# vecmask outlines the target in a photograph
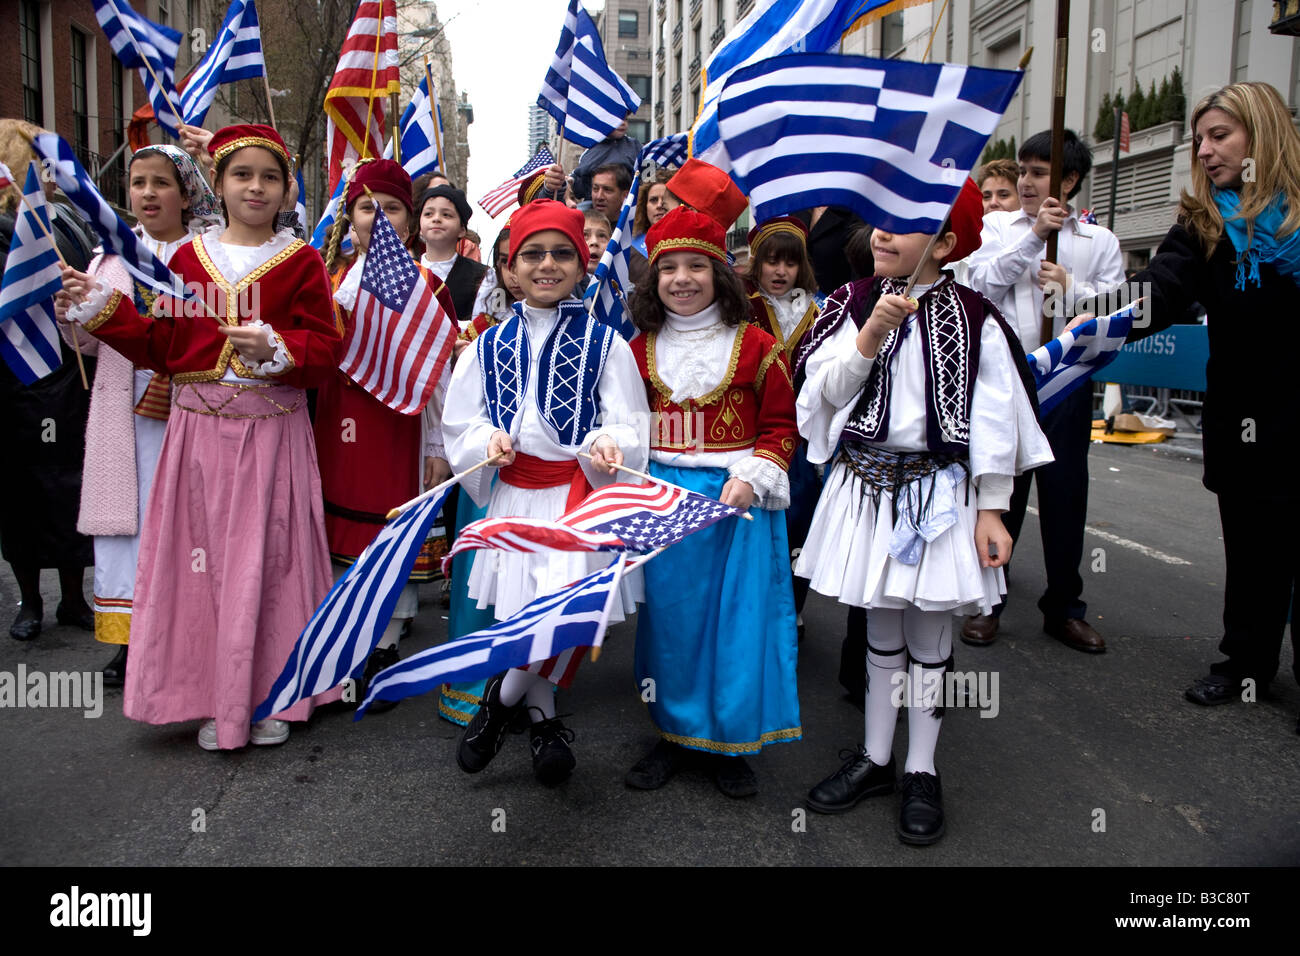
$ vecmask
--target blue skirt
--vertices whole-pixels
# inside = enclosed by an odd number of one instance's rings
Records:
[[[756,754],[764,745],[801,738],[796,675],[797,650],[796,625],[784,513],[754,509],[752,521],[730,517],[684,539],[644,566],[646,602],[639,615],[635,660],[638,693],[649,700],[650,716],[664,738],[692,749],[727,755]],[[730,475],[721,468],[681,468],[651,463],[653,475],[717,499]]]
[[[480,610],[468,595],[468,582],[472,562],[477,552],[472,551],[455,556],[452,565],[451,598],[448,623],[450,641],[491,626],[496,623],[491,607]],[[477,711],[486,683],[485,679],[471,683],[442,685],[438,707],[439,715],[451,722],[463,726],[467,725]],[[457,488],[458,501],[456,511],[455,532],[457,537],[466,524],[486,516],[487,506],[477,507],[467,493]]]

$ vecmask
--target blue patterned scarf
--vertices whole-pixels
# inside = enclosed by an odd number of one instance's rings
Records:
[[[1241,196],[1236,190],[1217,190],[1213,191],[1216,204],[1223,218],[1226,232],[1239,256],[1235,286],[1237,290],[1244,291],[1248,282],[1259,287],[1261,281],[1259,269],[1262,263],[1269,263],[1282,275],[1300,284],[1300,229],[1279,240],[1278,235],[1287,214],[1287,205],[1281,193],[1254,221],[1253,236],[1248,240],[1247,221],[1238,215]]]

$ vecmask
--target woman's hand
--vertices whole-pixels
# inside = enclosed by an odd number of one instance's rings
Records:
[[[746,510],[750,508],[753,503],[755,496],[753,488],[749,483],[738,478],[732,477],[725,483],[719,500],[724,504]]]
[[[265,326],[220,326],[219,331],[226,335],[239,353],[242,360],[260,363],[268,361],[275,356],[275,350],[268,342]]]
[[[509,436],[505,431],[499,430],[492,434],[489,441],[487,452],[489,458],[496,458],[494,465],[498,467],[509,465],[514,462],[516,455]]]
[[[426,490],[440,484],[451,476],[451,469],[447,460],[437,457],[426,456],[424,460],[423,477],[423,486]]]
[[[1006,530],[1001,518],[1001,511],[984,509],[979,511],[974,536],[982,568],[993,568],[1002,567],[1008,563],[1012,552],[1012,537]]]
[[[597,472],[612,475],[618,472],[616,466],[622,465],[624,460],[621,450],[614,441],[607,436],[601,434],[593,444],[591,451],[591,461]]]

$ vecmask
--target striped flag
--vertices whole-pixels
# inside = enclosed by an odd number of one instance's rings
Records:
[[[504,517],[480,519],[465,525],[443,562],[446,574],[454,557],[464,551],[484,548],[519,553],[551,551],[644,551],[667,546],[726,517],[743,515],[744,510],[678,486],[660,483],[643,484],[613,483],[590,493],[582,502],[555,520]]]
[[[346,180],[341,178],[338,182],[311,236],[309,244],[318,251],[323,252],[331,229],[338,215],[340,205],[344,192]]]
[[[356,561],[333,586],[304,629],[266,700],[257,707],[254,722],[279,713],[301,700],[327,691],[360,672],[391,619],[400,593],[406,583],[426,536],[455,483],[449,481],[443,490],[416,504],[384,527]]]
[[[173,138],[179,138],[176,115],[179,98],[175,83],[175,64],[182,36],[178,31],[146,19],[134,11],[127,0],[94,0],[97,19],[108,39],[115,55],[124,67],[137,69],[153,108],[158,125]]]
[[[684,165],[689,155],[689,141],[687,133],[682,132],[648,142],[641,150],[638,156],[636,173],[643,174],[652,166],[676,169]]]
[[[295,170],[295,176],[298,193],[295,205],[295,214],[305,235],[307,233],[309,225],[305,199],[305,186],[301,166]]]
[[[510,178],[486,194],[478,201],[478,205],[494,218],[498,216],[517,201],[519,186],[538,170],[555,164],[555,158],[547,146],[542,145],[534,156],[526,163]]]
[[[118,255],[134,277],[149,287],[165,294],[191,298],[175,275],[144,245],[99,192],[65,140],[54,133],[41,133],[32,139],[34,150],[46,161],[45,166],[54,173],[56,184],[82,216],[97,231],[106,252]]]
[[[555,593],[534,600],[509,619],[459,639],[424,650],[380,672],[370,683],[369,693],[357,711],[356,719],[360,719],[374,700],[396,700],[429,692],[442,684],[480,680],[509,669],[539,663],[552,658],[574,658],[576,648],[601,645],[613,602],[617,597],[619,585],[626,568],[623,554],[612,564]]]
[[[205,56],[190,74],[186,87],[180,98],[181,115],[188,125],[201,126],[220,85],[266,75],[259,25],[254,0],[232,0],[226,16],[215,42],[210,45]]]
[[[458,333],[457,325],[438,302],[434,290],[427,284],[409,251],[401,243],[386,216],[377,207],[354,310],[355,326],[339,369],[385,405],[403,414],[414,415],[422,411],[446,368]]]
[[[577,0],[570,0],[559,43],[537,101],[561,126],[564,139],[586,147],[594,146],[606,137],[640,106],[640,98],[607,62],[599,34],[593,21]]]
[[[325,98],[324,108],[327,118],[326,140],[329,150],[329,192],[333,195],[346,165],[366,156],[380,156],[385,135],[384,114],[388,94],[400,92],[396,7],[395,0],[361,0],[343,46],[336,70]]]
[[[703,68],[703,90],[700,110],[691,131],[691,154],[726,171],[729,165],[718,127],[717,104],[728,78],[740,67],[771,57],[792,52],[817,53],[838,50],[842,35],[859,22],[866,22],[899,7],[899,0],[758,0],[749,14],[726,35]]]
[[[18,207],[0,290],[0,355],[24,385],[30,385],[55,371],[61,364],[60,345],[53,305],[53,296],[62,289],[60,263],[56,249],[49,236],[50,220],[41,183],[34,163],[29,165],[23,194],[27,204]],[[0,163],[0,177],[12,185],[12,173]]]
[[[431,97],[428,88],[430,76],[426,73],[401,118],[399,127],[403,168],[413,180],[418,177],[438,170],[441,164],[440,155],[442,132],[442,123],[440,109],[437,102],[437,89],[435,83]],[[389,137],[383,154],[384,158],[393,159],[393,140]]]
[[[730,158],[732,178],[753,203],[757,222],[813,205],[849,207],[876,227],[900,234],[937,232],[1020,82],[1023,73],[946,64],[927,64],[820,53],[777,56],[733,71],[726,83],[717,110],[721,140]]]
[[[1138,303],[1134,302],[1110,315],[1095,317],[1073,329],[1068,330],[1027,355],[1036,383],[1041,414],[1045,415],[1073,391],[1116,358],[1132,327]]]

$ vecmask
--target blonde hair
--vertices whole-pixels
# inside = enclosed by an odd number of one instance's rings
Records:
[[[1254,220],[1281,194],[1287,206],[1287,215],[1279,231],[1279,237],[1288,235],[1300,228],[1300,137],[1285,101],[1273,86],[1259,81],[1229,85],[1202,99],[1194,108],[1191,119],[1194,147],[1191,158],[1192,191],[1183,190],[1180,201],[1179,218],[1188,230],[1200,240],[1208,260],[1225,233],[1224,221],[1213,196],[1213,185],[1196,155],[1195,132],[1200,119],[1211,109],[1222,110],[1244,127],[1247,135],[1246,156],[1254,159],[1254,180],[1243,181],[1240,191],[1239,217],[1246,222],[1248,239],[1253,239]]]
[[[0,159],[10,170],[15,180],[14,185],[0,192],[0,212],[12,213],[20,202],[29,162],[36,157],[32,144],[32,138],[45,130],[21,120],[13,119],[0,119]]]

